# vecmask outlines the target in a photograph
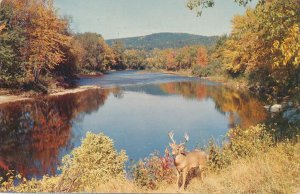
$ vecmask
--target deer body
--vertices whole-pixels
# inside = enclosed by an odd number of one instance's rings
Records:
[[[194,151],[178,154],[180,155],[175,156],[174,161],[175,166],[178,171],[182,171],[183,169],[188,168],[189,170],[192,168],[200,167],[201,169],[204,165],[205,167],[207,157],[206,153],[199,150],[194,150]]]
[[[204,152],[199,150],[195,150],[190,152],[185,152],[185,144],[188,140],[189,138],[187,134],[185,136],[185,142],[178,145],[176,143],[173,138],[174,133],[170,132],[169,135],[173,143],[169,144],[172,149],[172,154],[174,158],[174,164],[177,170],[177,183],[179,190],[183,190],[186,182],[186,177],[189,171],[193,168],[199,168],[199,169],[201,173],[202,168],[206,165],[207,158],[207,154]],[[179,182],[181,175],[183,179],[180,187]]]

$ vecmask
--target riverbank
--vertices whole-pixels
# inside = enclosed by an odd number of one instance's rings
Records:
[[[2,90],[0,93],[0,105],[8,103],[10,103],[28,100],[33,100],[36,98],[51,96],[60,96],[68,94],[72,94],[86,91],[87,90],[96,89],[100,89],[100,87],[98,86],[81,86],[74,88],[70,89],[58,88],[54,89],[50,89],[48,94],[44,94],[29,92],[24,92],[19,94],[21,95],[12,94],[7,90]]]

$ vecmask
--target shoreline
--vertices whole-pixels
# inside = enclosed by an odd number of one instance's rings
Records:
[[[80,86],[75,88],[69,89],[60,89],[50,90],[50,93],[42,96],[43,97],[64,96],[63,95],[78,93],[81,92],[88,90],[97,89],[101,89],[101,87],[92,85],[88,86]],[[33,100],[39,97],[42,97],[38,93],[34,93],[33,95],[26,96],[29,94],[14,95],[10,94],[0,95],[0,105],[16,102]]]

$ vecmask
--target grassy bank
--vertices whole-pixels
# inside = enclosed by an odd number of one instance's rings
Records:
[[[292,141],[274,142],[272,138],[272,134],[268,132],[264,126],[259,125],[245,129],[238,128],[230,130],[228,134],[231,139],[230,143],[226,142],[221,146],[212,143],[205,148],[209,154],[209,161],[202,180],[196,177],[190,180],[187,186],[186,192],[200,193],[294,193],[299,192],[300,186],[300,146],[299,139],[296,138]],[[127,158],[125,151],[117,152],[114,147],[112,140],[106,136],[102,134],[97,135],[88,133],[87,137],[82,141],[82,145],[78,148],[74,149],[71,154],[64,157],[61,169],[63,174],[52,177],[45,176],[42,180],[27,180],[18,175],[12,173],[9,179],[2,182],[0,192],[114,192],[131,192],[168,193],[177,192],[177,188],[175,182],[175,170],[173,165],[165,165],[167,160],[168,156],[153,155],[146,159],[137,163],[130,174],[134,177],[132,180],[126,179],[126,173],[124,169]],[[15,180],[22,183],[17,186],[13,184]]]

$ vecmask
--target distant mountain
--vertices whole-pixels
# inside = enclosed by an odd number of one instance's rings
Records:
[[[110,46],[115,41],[122,41],[126,48],[137,49],[142,49],[151,50],[155,48],[163,49],[168,48],[178,48],[189,45],[204,45],[209,46],[213,44],[218,38],[218,36],[208,36],[196,35],[185,33],[154,33],[156,34],[152,34],[144,36],[126,38],[114,39],[106,40],[106,41]]]

